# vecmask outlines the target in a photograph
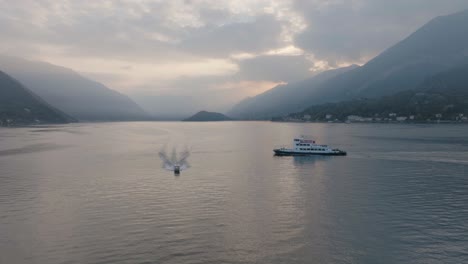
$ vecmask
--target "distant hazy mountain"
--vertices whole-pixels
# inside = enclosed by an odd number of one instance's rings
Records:
[[[31,92],[17,81],[6,74],[0,71],[0,126],[8,126],[32,124],[45,123],[65,123],[71,120],[63,114],[49,106],[49,105]]]
[[[463,120],[468,116],[468,64],[465,64],[427,78],[417,89],[399,92],[393,95],[372,99],[358,99],[336,103],[330,103],[313,106],[300,113],[290,114],[288,118],[299,119],[304,119],[304,117],[313,121],[327,121],[327,115],[331,121],[337,119],[343,121],[350,115],[379,119],[388,118],[391,113],[406,117],[413,116],[415,121],[419,121],[434,120],[438,119],[458,121]],[[275,120],[284,120],[284,118],[278,118]]]
[[[214,112],[200,111],[194,115],[182,121],[224,121],[233,120],[223,114]]]
[[[192,114],[198,110],[205,107],[199,103],[193,97],[187,96],[169,96],[163,95],[159,96],[147,95],[140,95],[130,95],[132,99],[142,107],[153,119],[160,120],[180,120]]]
[[[393,94],[398,92],[416,88],[426,78],[455,66],[463,63],[468,58],[468,10],[451,15],[435,18],[405,39],[382,53],[363,66],[348,71],[315,85],[308,95],[301,100],[300,96],[296,96],[292,93],[284,94],[281,99],[293,105],[297,100],[302,107],[302,101],[307,101],[309,106],[327,102],[333,102],[358,98],[370,98]],[[254,107],[244,111],[240,111],[238,106],[233,111],[236,117],[238,112],[245,116],[249,114],[253,117],[260,117],[265,116],[264,112],[256,112]],[[273,110],[275,102],[268,106]]]
[[[67,114],[79,120],[94,121],[108,121],[137,120],[148,119],[147,114],[135,103],[128,97],[108,88],[97,82],[85,78],[73,71],[69,69],[42,62],[29,61],[17,58],[6,56],[0,56],[0,67],[4,69],[8,74],[18,80],[51,105],[57,108]]]
[[[233,107],[232,110],[227,113],[232,116],[244,119],[268,119],[273,116],[280,115],[302,110],[311,105],[310,98],[313,96],[314,90],[326,81],[340,74],[359,67],[356,65],[352,65],[352,66],[326,71],[308,79],[301,81],[285,85],[280,85],[263,93],[256,96],[245,99]]]

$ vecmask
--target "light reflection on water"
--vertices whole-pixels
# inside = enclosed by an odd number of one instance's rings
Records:
[[[400,125],[293,124],[260,122],[184,123],[137,123],[80,124],[34,128],[0,129],[0,263],[432,263],[463,263],[468,261],[468,181],[466,170],[468,155],[468,127],[452,125],[434,126]],[[349,155],[345,157],[274,157],[272,151],[273,146],[290,144],[293,137],[301,134],[312,135],[320,142],[347,150]],[[177,177],[161,168],[157,152],[165,146],[180,148],[190,145],[192,167]]]

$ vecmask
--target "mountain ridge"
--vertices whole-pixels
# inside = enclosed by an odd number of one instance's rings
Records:
[[[468,24],[468,10],[453,14],[434,18],[404,39],[387,49],[358,69],[344,74],[337,78],[326,83],[314,97],[321,98],[315,101],[320,103],[326,101],[330,102],[359,97],[377,97],[415,88],[426,78],[432,75],[443,71],[462,63],[468,55],[468,28],[463,25]]]
[[[127,96],[122,94],[107,87],[100,83],[82,76],[78,73],[70,69],[45,62],[27,60],[9,56],[0,56],[0,67],[3,67],[4,71],[19,81],[49,104],[60,110],[70,116],[82,121],[118,121],[147,120],[149,117],[141,108]]]
[[[369,99],[358,99],[312,106],[301,112],[291,114],[284,118],[278,117],[273,120],[331,121],[345,121],[350,116],[354,116],[355,120],[364,121],[396,121],[397,116],[401,116],[403,121],[413,121],[417,122],[434,121],[439,119],[462,122],[468,122],[468,60],[467,63],[429,77],[425,79],[417,89],[400,92],[392,95]]]
[[[0,126],[12,126],[50,123],[54,124],[67,123],[74,120],[58,110],[49,105],[43,100],[28,89],[15,79],[0,70]]]

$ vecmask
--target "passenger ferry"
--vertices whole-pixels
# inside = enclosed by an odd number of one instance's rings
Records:
[[[286,148],[282,148],[274,149],[275,155],[282,156],[295,156],[318,155],[326,155],[343,156],[348,154],[345,151],[337,149],[333,149],[325,145],[320,145],[316,144],[315,140],[309,139],[304,138],[306,137],[302,137],[293,139],[293,149]]]

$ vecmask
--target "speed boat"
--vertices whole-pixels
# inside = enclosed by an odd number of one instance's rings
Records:
[[[174,173],[175,175],[179,175],[180,173],[180,166],[179,165],[175,165],[174,168]]]
[[[298,156],[319,155],[342,156],[348,155],[345,151],[338,149],[333,149],[326,145],[322,145],[316,144],[315,140],[303,137],[293,139],[293,148],[286,148],[284,147],[273,150],[276,156]]]

